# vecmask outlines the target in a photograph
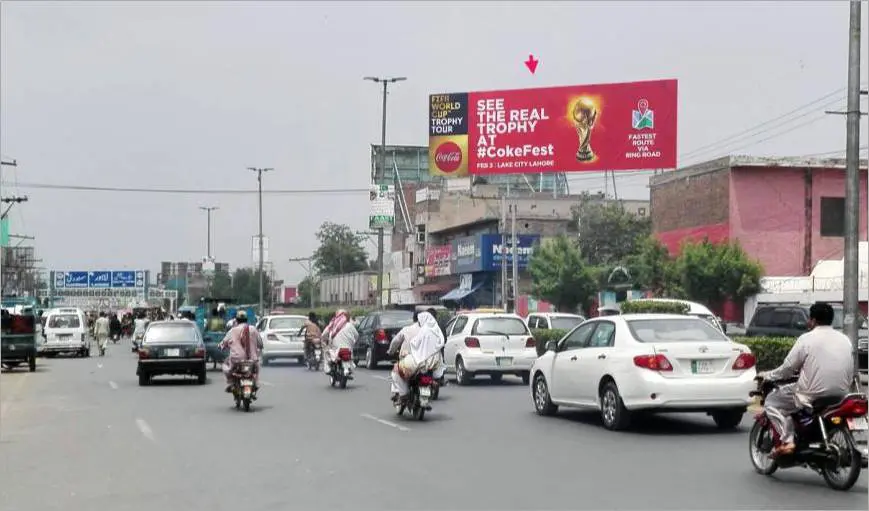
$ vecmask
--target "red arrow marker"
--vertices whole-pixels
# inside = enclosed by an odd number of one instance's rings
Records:
[[[529,54],[529,56],[528,60],[524,62],[524,63],[531,73],[534,74],[537,68],[539,61],[540,60],[535,59],[533,55],[534,54]]]

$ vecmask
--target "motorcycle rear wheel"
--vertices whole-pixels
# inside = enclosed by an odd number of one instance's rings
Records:
[[[250,398],[243,398],[243,407],[245,412],[250,412],[251,400]]]
[[[771,446],[772,442],[770,426],[763,427],[760,422],[755,422],[751,429],[749,436],[749,452],[751,461],[754,468],[757,473],[768,476],[776,472],[778,465],[776,461],[769,458],[770,451],[766,451],[760,447],[766,440]],[[769,434],[769,439],[764,436]]]
[[[839,453],[836,462],[824,464],[821,468],[822,475],[828,486],[835,490],[842,491],[850,490],[856,483],[859,478],[862,466],[862,455],[856,445],[853,436],[846,425],[836,425],[828,428],[828,440],[831,445],[838,449]]]
[[[346,389],[348,381],[348,378],[345,376],[341,376],[339,382],[339,387],[342,389]]]
[[[425,415],[426,409],[419,405],[415,405],[412,411],[412,412],[414,419],[418,420],[419,421],[423,421]]]

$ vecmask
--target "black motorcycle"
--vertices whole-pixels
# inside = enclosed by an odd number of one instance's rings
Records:
[[[352,369],[353,365],[352,360],[352,351],[348,348],[339,348],[336,359],[330,363],[330,370],[328,374],[330,381],[330,386],[338,386],[342,389],[346,388],[348,381],[354,379]]]
[[[431,372],[424,372],[411,377],[409,381],[409,393],[404,399],[398,398],[394,405],[398,416],[403,414],[405,410],[409,410],[414,419],[422,421],[426,412],[432,409],[430,403],[433,398],[433,393],[438,385],[433,377]]]
[[[306,351],[306,357],[305,361],[307,369],[311,371],[315,371],[319,370],[322,362],[322,347],[319,345],[311,345]]]
[[[836,490],[847,491],[857,482],[864,462],[851,431],[865,431],[867,427],[867,399],[864,393],[852,393],[842,397],[818,398],[812,405],[812,409],[801,410],[793,415],[796,447],[793,453],[772,457],[772,452],[780,443],[779,434],[765,410],[757,413],[749,438],[749,450],[752,463],[757,472],[764,475],[772,475],[778,468],[807,467],[821,474],[828,486]],[[779,386],[793,381],[769,381],[758,379],[758,389],[750,393],[751,396],[760,396],[762,405],[767,396]]]
[[[257,389],[254,385],[254,378],[255,364],[251,361],[246,361],[233,364],[231,370],[231,391],[235,404],[236,409],[243,408],[245,412],[249,412],[252,400],[256,400],[256,393]]]

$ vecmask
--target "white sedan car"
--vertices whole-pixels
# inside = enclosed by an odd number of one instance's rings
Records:
[[[532,364],[537,357],[535,343],[527,326],[521,317],[515,314],[493,313],[460,313],[446,327],[447,338],[444,350],[444,359],[448,370],[454,371],[458,385],[468,385],[477,374],[488,375],[493,381],[500,381],[503,375],[508,374],[520,376],[527,385],[529,381]]]
[[[755,359],[747,346],[733,342],[709,322],[696,317],[666,314],[629,314],[591,319],[578,326],[558,342],[550,341],[545,354],[535,361],[532,370],[531,394],[537,413],[552,416],[560,406],[600,410],[604,427],[613,430],[625,429],[636,414],[659,412],[703,412],[711,416],[721,429],[737,428],[751,400],[749,394],[755,387]]]
[[[256,327],[262,337],[263,343],[262,362],[267,365],[271,360],[282,359],[297,359],[301,365],[304,361],[304,336],[298,335],[306,320],[306,316],[294,315],[273,315],[262,318]]]

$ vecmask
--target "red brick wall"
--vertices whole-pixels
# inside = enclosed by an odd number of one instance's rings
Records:
[[[658,233],[710,225],[727,223],[729,215],[729,199],[730,189],[728,168],[676,179],[651,188],[651,215],[653,232]]]

